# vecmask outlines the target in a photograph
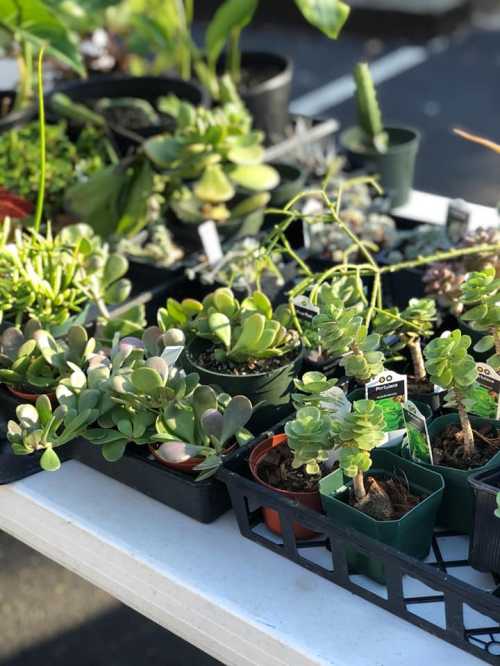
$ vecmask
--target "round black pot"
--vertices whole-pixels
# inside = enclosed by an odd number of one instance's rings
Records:
[[[223,391],[233,396],[238,395],[244,395],[249,398],[254,406],[259,405],[247,426],[252,433],[257,435],[266,430],[289,415],[293,409],[291,401],[291,392],[293,388],[293,379],[300,375],[303,359],[303,350],[300,348],[295,359],[283,366],[269,372],[249,375],[234,375],[219,373],[205,368],[198,363],[197,359],[200,352],[208,347],[210,343],[202,339],[196,339],[188,347],[182,357],[183,368],[188,372],[197,372],[200,377],[200,383],[219,387]]]
[[[363,146],[361,136],[361,130],[357,127],[353,127],[344,131],[340,136],[340,144],[345,151],[352,167],[361,168],[380,175],[380,181],[385,193],[389,196],[393,207],[401,206],[407,201],[413,185],[415,164],[420,140],[420,134],[414,129],[402,127],[390,127],[384,128],[389,137],[389,146],[387,152],[382,154]]]
[[[158,98],[172,94],[195,105],[205,105],[209,102],[207,93],[197,83],[172,77],[160,76],[151,76],[137,77],[126,75],[111,75],[84,80],[72,81],[56,87],[53,92],[48,95],[48,104],[54,93],[62,93],[68,96],[75,103],[87,104],[96,102],[100,99],[130,97],[146,100],[156,108]],[[144,139],[165,131],[165,127],[161,125],[135,129],[129,134],[126,128],[113,127],[111,131],[115,140],[118,150],[123,154],[127,153],[129,149],[134,148]]]
[[[18,111],[10,111],[3,117],[0,116],[0,134],[23,126],[35,118],[37,114],[36,108],[33,105]],[[8,90],[6,91],[0,89],[0,108],[4,109],[6,107],[11,110],[15,104],[16,92]]]
[[[275,143],[283,139],[289,119],[289,114],[288,110],[293,72],[293,65],[291,60],[284,56],[272,53],[262,52],[243,52],[241,60],[241,67],[246,76],[254,78],[260,82],[253,84],[249,87],[240,87],[239,94],[252,115],[254,120],[254,127],[265,132],[267,143]]]

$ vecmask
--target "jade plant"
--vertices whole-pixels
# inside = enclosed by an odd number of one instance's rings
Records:
[[[340,466],[345,475],[353,479],[353,489],[356,502],[361,503],[367,496],[364,480],[364,473],[369,470],[372,464],[370,452],[384,442],[385,435],[384,430],[384,414],[382,409],[376,402],[369,400],[361,400],[353,402],[352,411],[344,415],[342,419],[333,421],[333,428],[335,435],[336,446],[340,449]]]
[[[303,374],[302,379],[294,378],[294,387],[300,392],[292,394],[292,399],[294,406],[298,411],[301,407],[312,406],[319,407],[328,400],[327,392],[336,386],[337,382],[336,378],[327,378],[322,372],[311,371]]]
[[[475,360],[468,352],[472,342],[470,336],[464,335],[458,329],[451,332],[447,332],[428,343],[424,350],[427,371],[432,382],[448,390],[447,403],[456,405],[461,427],[461,442],[462,457],[467,460],[471,458],[474,452],[474,437],[470,420],[467,412],[466,401],[476,383],[477,373]]]
[[[81,326],[73,326],[63,338],[55,339],[49,331],[42,329],[39,321],[30,319],[22,330],[14,327],[7,328],[0,337],[0,381],[15,388],[26,389],[37,392],[49,392],[54,390],[63,378],[70,375],[76,367],[84,368],[93,356],[96,348],[95,338],[89,338],[85,329]]]
[[[314,317],[313,325],[317,327],[321,345],[330,358],[339,358],[347,376],[364,384],[384,370],[384,354],[378,350],[380,343],[380,336],[376,333],[369,333],[368,329],[356,306],[346,308],[340,300],[330,304],[327,311]]]
[[[359,127],[361,131],[361,140],[364,145],[381,153],[386,153],[388,146],[388,136],[384,129],[381,113],[378,102],[375,87],[370,72],[369,67],[367,63],[358,63],[355,68],[354,72],[354,76],[356,87],[356,101]]]
[[[275,311],[266,295],[257,291],[240,302],[229,288],[219,288],[204,299],[202,309],[192,322],[192,330],[195,336],[210,341],[214,346],[214,358],[219,361],[227,360],[239,364],[251,362],[257,360],[284,356],[299,348],[299,339],[297,333],[284,325],[288,316],[287,308],[277,308]]]
[[[294,419],[286,423],[285,430],[288,440],[288,446],[293,454],[292,468],[296,469],[304,466],[306,473],[311,476],[321,474],[321,464],[328,460],[333,445],[332,434],[332,421],[326,410],[310,405],[298,409]]]
[[[474,350],[478,352],[487,352],[494,349],[494,354],[488,358],[488,362],[496,371],[500,370],[500,279],[496,277],[496,272],[492,266],[480,272],[472,272],[461,286],[461,301],[465,309],[461,319],[469,324],[473,330],[485,335],[474,345]]]

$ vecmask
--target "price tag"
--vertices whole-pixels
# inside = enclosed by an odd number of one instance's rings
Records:
[[[471,389],[471,396],[467,401],[469,404],[467,406],[470,413],[486,418],[496,419],[500,419],[500,375],[489,365],[485,363],[476,363],[478,374],[476,386]]]
[[[422,415],[414,404],[410,402],[406,402],[403,406],[403,415],[407,432],[408,446],[411,458],[416,461],[420,461],[433,464],[433,455],[425,417]]]
[[[297,296],[293,299],[293,303],[298,317],[303,320],[310,321],[314,318],[315,315],[319,314],[319,307],[312,304],[310,300],[307,296],[301,295],[302,296]]]
[[[169,366],[174,366],[176,362],[182,353],[184,348],[184,345],[178,345],[174,346],[168,346],[164,348],[161,354],[161,358],[164,359]]]
[[[304,248],[306,249],[310,249],[312,243],[312,239],[314,235],[321,232],[324,228],[324,223],[320,221],[318,222],[309,222],[307,218],[318,214],[323,211],[323,206],[319,200],[311,197],[307,199],[302,209],[303,216],[302,223],[303,228]]]
[[[208,220],[198,226],[198,231],[201,242],[209,264],[211,267],[223,258],[223,253],[220,240],[215,222],[212,220]]]
[[[397,433],[397,436],[402,436],[405,427],[402,410],[402,406],[407,400],[407,376],[399,374],[395,372],[385,370],[365,385],[365,395],[366,399],[374,400],[379,402],[384,414],[385,424],[385,431],[388,433]]]

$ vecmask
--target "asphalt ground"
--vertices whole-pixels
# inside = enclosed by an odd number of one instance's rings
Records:
[[[500,199],[500,157],[455,138],[450,131],[453,126],[461,126],[500,141],[500,38],[497,2],[482,1],[486,12],[479,22],[487,31],[470,26],[450,37],[410,42],[409,38],[373,39],[347,34],[334,43],[310,31],[303,32],[294,27],[278,28],[266,25],[253,32],[247,31],[243,40],[245,48],[278,50],[291,56],[295,61],[296,71],[292,97],[296,99],[311,91],[331,83],[348,74],[357,61],[365,59],[375,62],[411,44],[426,50],[424,62],[386,80],[378,86],[385,120],[418,127],[422,132],[422,143],[416,177],[417,188],[492,205]],[[4,534],[0,532],[0,666],[216,666],[217,662],[123,605],[88,583]],[[338,118],[343,124],[353,123],[354,104],[352,98],[326,107],[324,98],[321,116]],[[402,31],[411,34],[411,25]]]

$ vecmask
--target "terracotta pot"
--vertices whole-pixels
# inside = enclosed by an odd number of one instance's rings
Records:
[[[155,458],[159,462],[163,465],[171,469],[194,475],[199,473],[199,471],[193,469],[205,459],[200,456],[188,459],[188,460],[178,463],[168,462],[161,457],[154,445],[150,444],[148,447],[150,452]],[[238,444],[234,443],[225,450],[224,455],[231,453],[236,447]]]
[[[22,391],[20,391],[8,385],[7,386],[8,391],[23,402],[35,403],[37,399],[41,394],[29,393]],[[55,400],[55,392],[46,393],[52,404]]]
[[[260,484],[287,498],[303,505],[313,510],[321,512],[321,502],[319,490],[298,492],[299,491],[289,491],[276,488],[264,482],[258,475],[258,468],[260,463],[270,449],[280,446],[286,445],[288,437],[284,434],[278,434],[264,440],[255,447],[250,454],[249,463],[251,472],[255,480]],[[263,514],[265,523],[269,530],[278,535],[282,535],[281,523],[278,511],[270,508],[262,507]],[[293,525],[293,530],[294,534],[297,539],[309,539],[318,535],[314,532],[306,528],[295,522]]]

